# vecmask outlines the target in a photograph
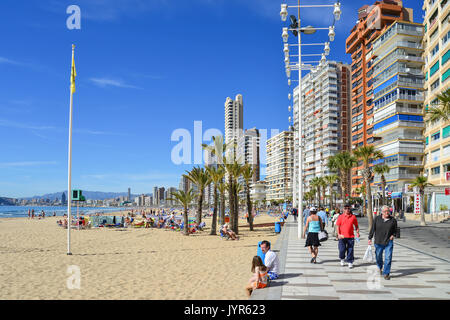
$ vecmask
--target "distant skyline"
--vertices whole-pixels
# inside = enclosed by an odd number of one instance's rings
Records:
[[[0,53],[0,137],[0,197],[25,198],[67,189],[67,165],[71,45],[76,44],[76,92],[74,96],[72,188],[113,192],[126,192],[130,186],[134,194],[151,193],[154,186],[178,187],[181,175],[194,165],[177,165],[171,162],[171,152],[177,142],[171,141],[171,133],[182,127],[193,133],[194,121],[202,121],[203,130],[215,128],[224,132],[224,103],[226,98],[242,94],[244,107],[244,128],[288,130],[288,96],[294,86],[288,86],[284,70],[282,27],[288,24],[281,21],[279,14],[282,1],[262,0],[148,0],[80,0],[74,1],[3,0],[0,5],[2,31],[2,49]],[[345,53],[345,41],[356,21],[358,8],[375,1],[356,1],[342,0],[342,19],[336,23],[336,36],[327,59],[351,63],[350,56]],[[332,9],[303,9],[302,24],[326,28],[332,21]],[[81,30],[68,30],[66,8],[74,3],[81,8]],[[422,22],[422,1],[403,0],[404,6],[414,8],[414,22]],[[303,40],[309,42],[325,41],[328,32],[318,30],[313,36],[304,36]],[[309,48],[304,53],[321,53],[322,48]],[[331,4],[335,1],[311,1],[318,4]],[[289,0],[290,5],[298,2]]]

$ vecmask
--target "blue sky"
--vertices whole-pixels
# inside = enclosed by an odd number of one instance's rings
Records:
[[[78,0],[71,1],[5,0],[0,2],[0,24],[2,31],[2,43],[0,50],[0,196],[25,197],[67,190],[69,99],[71,44],[76,44],[77,90],[74,96],[72,187],[93,191],[125,192],[129,186],[133,193],[151,193],[154,186],[178,186],[180,175],[194,165],[175,165],[171,159],[171,151],[178,144],[170,139],[175,129],[184,128],[193,133],[194,121],[202,121],[203,130],[214,128],[224,131],[224,103],[226,98],[242,94],[244,101],[244,127],[286,130],[288,126],[288,94],[292,88],[288,87],[284,69],[281,30],[284,25],[279,16],[281,1],[265,0]],[[369,2],[343,0],[342,6],[343,15],[336,25],[336,40],[332,42],[329,59],[350,63],[350,57],[345,52],[345,40],[357,18],[357,8]],[[332,9],[303,9],[302,24],[326,28],[332,21]],[[81,30],[68,30],[66,8],[74,3],[81,8]],[[422,1],[404,0],[404,6],[414,8],[414,22],[422,21]],[[324,42],[327,37],[327,31],[319,31],[304,42]],[[308,53],[321,53],[321,48],[310,48]],[[308,3],[330,4],[334,1],[312,1]]]

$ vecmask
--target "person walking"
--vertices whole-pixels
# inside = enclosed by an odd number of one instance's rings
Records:
[[[332,217],[332,218],[333,236],[335,237],[335,241],[336,241],[340,240],[338,238],[336,222],[339,217],[341,214],[339,207],[338,209],[337,207]]]
[[[351,213],[351,205],[347,204],[344,207],[344,213],[340,215],[336,222],[336,227],[338,238],[339,257],[341,261],[341,266],[344,266],[347,261],[349,269],[353,268],[354,256],[354,227],[356,230],[356,234],[359,239],[359,229],[358,222],[355,216]]]
[[[319,239],[318,235],[321,230],[323,230],[323,223],[321,218],[317,214],[316,208],[310,208],[310,214],[306,221],[306,224],[303,233],[303,237],[305,237],[306,230],[308,229],[308,235],[306,240],[305,247],[308,247],[310,253],[312,257],[310,262],[315,264],[317,259],[318,251],[318,247],[321,245]]]
[[[374,220],[373,224],[368,237],[369,241],[368,242],[370,246],[372,243],[372,239],[375,232],[375,239],[374,243],[375,247],[376,261],[378,267],[380,271],[380,275],[384,275],[384,279],[390,280],[390,273],[392,260],[393,250],[393,242],[397,229],[397,222],[395,218],[391,215],[390,210],[388,206],[384,205],[381,210],[381,215],[376,216]],[[384,263],[383,260],[383,251],[385,255]]]
[[[297,220],[298,210],[297,208],[293,208],[292,210],[292,214],[294,218],[295,223]]]
[[[323,207],[320,207],[318,212],[317,215],[321,218],[323,226],[321,230],[325,229],[326,226],[328,226],[328,217],[326,212]]]

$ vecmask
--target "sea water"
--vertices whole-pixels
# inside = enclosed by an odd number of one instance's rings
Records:
[[[62,216],[67,213],[67,206],[0,206],[0,218],[9,218],[28,217],[28,210],[34,210],[35,217],[42,213],[42,209],[45,213],[45,217],[53,216],[54,212],[58,216]],[[129,210],[131,208],[92,207],[79,207],[78,211],[80,215],[85,214],[105,213],[122,211]],[[71,207],[71,215],[77,215],[77,207]]]

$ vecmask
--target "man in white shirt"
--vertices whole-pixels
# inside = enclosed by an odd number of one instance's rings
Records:
[[[268,271],[268,275],[271,281],[272,280],[277,279],[279,276],[279,260],[276,254],[276,253],[271,250],[270,249],[270,242],[269,242],[265,240],[263,241],[262,241],[260,246],[261,250],[265,255],[264,264],[267,267]]]

